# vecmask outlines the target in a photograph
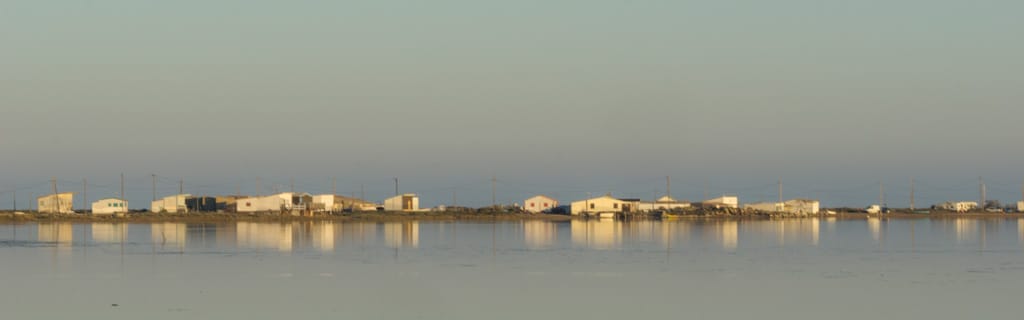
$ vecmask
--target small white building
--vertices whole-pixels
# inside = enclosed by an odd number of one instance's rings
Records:
[[[188,194],[179,194],[165,197],[151,202],[151,212],[156,213],[188,213],[188,208],[185,201],[192,195]]]
[[[54,194],[38,197],[37,200],[37,210],[41,213],[51,213],[70,214],[74,213],[73,202],[73,192],[65,192],[63,193]]]
[[[404,195],[399,195],[389,198],[384,201],[384,211],[419,211],[419,197],[414,194],[402,194]]]
[[[820,201],[808,199],[793,199],[787,201],[783,203],[783,208],[784,212],[795,214],[803,215],[812,214],[818,214],[820,210]]]
[[[92,203],[92,215],[108,215],[118,213],[128,213],[128,206],[127,201],[119,199],[113,198],[105,198]]]
[[[683,209],[692,207],[691,203],[683,201],[678,201],[673,198],[669,196],[664,196],[653,202],[640,202],[639,206],[639,210],[648,212],[670,210],[668,211]]]
[[[1024,201],[1018,201],[1017,204],[1017,211],[1020,212],[1024,212]]]
[[[959,202],[946,202],[940,205],[939,207],[945,210],[960,213],[965,213],[978,208],[978,202],[962,201]]]
[[[783,212],[785,206],[784,203],[772,202],[758,202],[745,204],[743,206],[744,209],[761,211],[764,212]]]
[[[587,213],[601,213],[610,212],[614,213],[623,212],[631,212],[639,209],[639,201],[625,200],[612,197],[609,193],[600,197],[572,202],[570,208],[571,215],[577,215]]]
[[[538,195],[525,200],[523,204],[523,209],[528,212],[535,213],[547,212],[554,208],[558,206],[558,201],[550,197],[543,195]]]
[[[325,194],[312,196],[312,205],[310,209],[315,212],[341,212],[347,209],[350,209],[354,211],[372,211],[376,210],[376,204],[359,199],[336,195]]]
[[[739,201],[737,196],[724,196],[708,200],[702,202],[702,206],[706,208],[739,208]]]
[[[236,201],[236,211],[240,213],[271,212],[277,212],[290,211],[296,208],[295,203],[295,195],[290,192],[286,192],[267,196],[243,198]]]

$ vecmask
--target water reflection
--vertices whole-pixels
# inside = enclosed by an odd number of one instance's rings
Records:
[[[293,229],[291,224],[277,223],[237,222],[236,227],[236,240],[238,247],[252,249],[275,249],[282,252],[290,252],[293,248]]]
[[[879,242],[881,239],[881,220],[877,217],[868,217],[867,224],[872,236],[872,238],[875,242]]]
[[[717,230],[718,231],[717,235],[718,241],[722,244],[723,248],[727,249],[732,250],[736,249],[738,245],[738,221],[724,221],[720,223],[719,222]]]
[[[187,240],[187,226],[183,223],[155,223],[151,225],[151,238],[153,244],[165,249],[174,249],[179,251],[184,250]]]
[[[523,225],[524,236],[526,247],[530,249],[542,249],[552,247],[557,238],[557,229],[555,224],[547,221],[525,221]]]
[[[335,224],[332,222],[326,221],[328,222],[312,223],[306,224],[307,232],[304,234],[308,234],[312,248],[316,249],[322,252],[329,252],[334,250],[335,246]]]
[[[954,228],[956,236],[957,241],[963,243],[972,241],[976,236],[978,228],[978,220],[970,219],[954,219]]]
[[[419,247],[419,222],[389,222],[384,224],[384,230],[385,242],[388,247],[395,248],[415,248]]]
[[[572,220],[571,227],[572,241],[574,245],[600,250],[614,249],[619,248],[622,242],[622,222],[611,219],[594,219],[592,220]]]
[[[38,241],[48,243],[54,243],[56,248],[60,249],[60,251],[70,251],[73,244],[73,225],[70,223],[40,223],[38,226]]]
[[[116,224],[112,223],[93,223],[91,226],[92,241],[99,243],[119,243],[125,240],[127,236],[127,224],[120,223]]]

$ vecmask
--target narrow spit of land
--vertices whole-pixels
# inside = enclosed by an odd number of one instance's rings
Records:
[[[555,214],[540,214],[496,212],[360,212],[331,215],[301,216],[270,214],[215,213],[209,212],[178,214],[150,213],[131,213],[123,216],[79,214],[45,214],[34,212],[7,212],[0,212],[0,223],[63,222],[81,223],[100,222],[135,223],[170,222],[195,223],[211,223],[241,221],[272,222],[317,221],[368,221],[560,221],[567,221],[575,219],[589,219],[584,217]],[[760,212],[750,213],[695,212],[688,214],[663,217],[659,214],[639,214],[620,216],[620,219],[633,220],[724,220],[747,219],[795,219],[818,218],[853,219],[880,218],[885,219],[931,219],[976,218],[982,219],[997,218],[1009,218],[1024,219],[1024,213],[996,213],[980,212],[972,213],[934,212],[926,214],[914,213],[903,213],[871,214],[852,212],[840,212],[830,215],[825,214],[811,215],[784,215]]]

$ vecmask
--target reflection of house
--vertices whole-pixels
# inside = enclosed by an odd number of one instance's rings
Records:
[[[574,244],[584,246],[593,249],[611,249],[618,248],[622,241],[622,222],[609,219],[603,220],[575,220],[571,221],[571,237]]]
[[[311,225],[309,231],[312,247],[325,252],[333,251],[335,246],[335,226],[333,222],[327,221],[326,222],[318,223]]]
[[[724,248],[729,249],[736,249],[738,245],[738,221],[722,221],[719,225],[719,238]]]
[[[236,212],[246,212],[250,213],[257,212],[280,212],[298,210],[305,210],[307,206],[314,201],[311,195],[286,192],[273,195],[260,197],[253,197],[236,200]]]
[[[406,248],[404,247],[414,248],[418,248],[419,233],[418,235],[419,229],[418,222],[402,222],[384,223],[384,231],[385,241],[388,247],[399,248]]]
[[[117,243],[122,241],[126,238],[127,232],[127,224],[96,223],[91,223],[91,233],[93,241],[100,243]]]
[[[358,199],[344,196],[325,194],[327,195],[316,195],[312,197],[312,205],[311,209],[315,212],[333,212],[331,213],[341,212],[346,210],[361,211],[371,211],[376,210],[376,204]]]
[[[57,243],[59,247],[66,247],[71,245],[73,241],[73,225],[70,223],[38,223],[38,241],[43,242],[48,242]]]
[[[37,204],[38,212],[43,213],[54,213],[69,214],[74,213],[73,204],[73,192],[66,192],[53,195],[53,194],[40,197],[37,198]]]
[[[384,211],[419,211],[419,197],[414,194],[404,194],[389,198],[384,201]]]
[[[669,196],[664,196],[653,202],[641,202],[639,206],[639,211],[645,211],[649,212],[654,211],[663,211],[667,210],[669,211],[690,208],[691,204],[688,202],[682,202],[675,199]]]
[[[734,196],[723,196],[721,197],[708,200],[702,202],[702,207],[707,208],[739,208],[739,202],[738,197]]]
[[[609,193],[600,197],[577,201],[571,203],[571,215],[578,215],[582,213],[622,212],[633,212],[639,210],[639,199],[620,199],[612,197]]]
[[[187,213],[188,209],[186,203],[187,198],[191,197],[191,194],[180,194],[169,196],[151,202],[151,212],[158,213]]]
[[[93,215],[106,215],[118,213],[128,213],[128,208],[127,201],[119,199],[111,198],[103,199],[94,202],[91,206]]]
[[[151,225],[151,238],[154,244],[158,244],[162,247],[168,246],[173,247],[184,248],[186,243],[187,227],[184,223],[155,223]]]
[[[262,223],[246,222],[237,222],[236,227],[236,237],[238,246],[242,248],[250,248],[255,249],[272,248],[284,252],[291,251],[293,246],[293,229],[291,224]]]
[[[554,208],[558,206],[558,201],[550,197],[543,195],[538,195],[527,199],[524,201],[523,206],[524,210],[528,212],[535,213],[547,212]]]
[[[546,248],[551,246],[557,240],[557,230],[555,224],[547,221],[525,221],[523,224],[525,242],[527,247],[533,249]]]

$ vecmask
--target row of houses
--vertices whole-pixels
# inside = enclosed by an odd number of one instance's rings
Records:
[[[171,195],[151,202],[150,211],[154,213],[223,212],[253,213],[276,212],[336,213],[346,211],[393,211],[416,212],[425,210],[420,208],[420,198],[415,194],[401,194],[384,200],[382,205],[360,199],[336,195],[311,195],[307,193],[286,192],[265,196],[223,196],[211,197],[186,194]],[[574,215],[597,213],[625,213],[680,210],[694,207],[722,209],[740,209],[739,198],[735,196],[724,196],[695,203],[676,200],[669,196],[664,196],[654,201],[645,201],[638,199],[613,197],[610,193],[602,196],[572,202],[564,211]],[[820,210],[820,201],[808,199],[793,199],[782,202],[757,202],[742,205],[743,209],[796,214],[817,214]],[[67,214],[74,213],[74,192],[66,192],[37,198],[38,212]],[[543,195],[538,195],[525,200],[520,207],[523,211],[534,213],[553,212],[560,207],[558,199]],[[97,215],[129,212],[127,201],[115,198],[104,198],[91,203],[92,213]],[[979,207],[977,202],[962,201],[958,202],[948,202],[935,206],[940,209],[955,212],[969,212]],[[1019,212],[1024,212],[1024,200],[1016,204]]]

